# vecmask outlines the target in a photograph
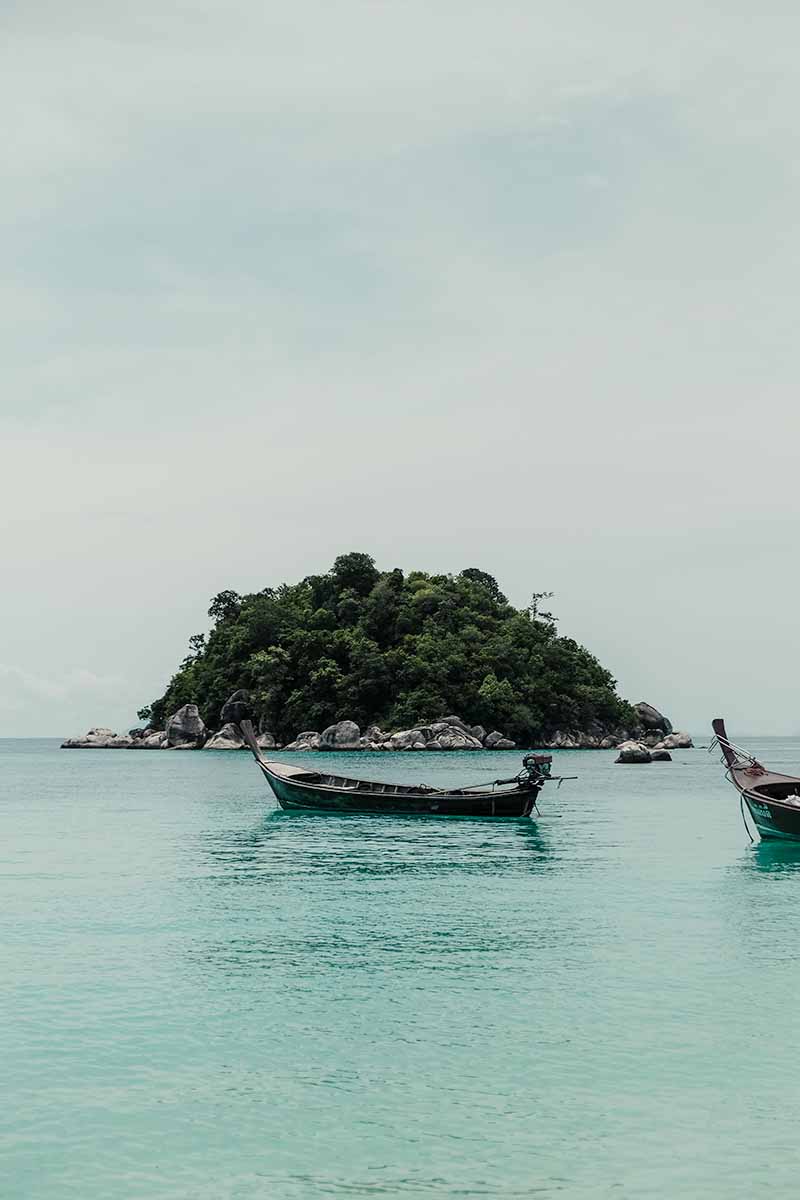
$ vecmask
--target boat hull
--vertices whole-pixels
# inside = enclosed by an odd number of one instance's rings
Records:
[[[373,792],[333,786],[322,788],[279,776],[265,769],[264,773],[280,806],[285,810],[323,813],[455,817],[470,817],[516,819],[530,817],[540,788],[519,789],[513,792],[498,793],[462,794],[432,791],[426,794],[410,790],[406,792]]]
[[[762,796],[757,796],[744,791],[743,796],[751,817],[762,839],[800,841],[800,807],[796,808],[770,802]]]

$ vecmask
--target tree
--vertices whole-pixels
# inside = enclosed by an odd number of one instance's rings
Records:
[[[595,720],[610,728],[632,722],[630,708],[617,694],[614,679],[587,649],[557,633],[554,616],[540,607],[552,594],[536,591],[527,609],[510,606],[493,576],[470,566],[456,576],[395,569],[380,574],[369,554],[353,552],[338,557],[328,572],[245,596],[226,589],[213,598],[208,612],[213,624],[209,634],[190,637],[190,651],[160,697],[139,713],[158,728],[182,703],[197,702],[206,725],[216,729],[222,704],[238,688],[248,689],[255,713],[281,739],[346,718],[391,729],[457,712],[467,721],[497,726],[521,742],[536,740],[557,729],[580,728]]]

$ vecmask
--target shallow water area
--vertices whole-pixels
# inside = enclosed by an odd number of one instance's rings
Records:
[[[553,771],[580,779],[544,791],[539,822],[316,816],[280,812],[249,755],[235,752],[60,751],[55,741],[0,741],[0,1046],[6,1100],[0,1116],[1,1195],[28,1200],[204,1200],[346,1196],[730,1198],[797,1193],[792,1115],[800,1096],[791,1034],[800,975],[800,845],[751,845],[716,753],[676,750],[673,763],[618,767],[607,752],[556,752]],[[476,783],[515,772],[519,754],[386,754],[284,756],[363,777],[434,783]],[[742,743],[777,770],[800,770],[800,740],[766,739]]]

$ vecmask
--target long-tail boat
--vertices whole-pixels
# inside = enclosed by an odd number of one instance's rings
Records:
[[[743,818],[745,804],[761,838],[800,841],[800,778],[771,771],[746,752],[732,743],[727,737],[724,719],[718,718],[712,722],[715,739],[722,752],[727,777],[739,793]]]
[[[245,741],[282,808],[289,810],[346,814],[359,813],[382,815],[423,815],[504,818],[527,818],[535,811],[538,795],[548,781],[562,779],[551,775],[552,755],[526,754],[521,771],[511,778],[495,780],[489,785],[441,789],[423,785],[408,785],[370,781],[266,760],[257,744],[252,724],[249,720],[241,720],[240,727]]]

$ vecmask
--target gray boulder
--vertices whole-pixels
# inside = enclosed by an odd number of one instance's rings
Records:
[[[664,749],[653,749],[650,753],[650,758],[652,762],[672,761],[670,753]]]
[[[245,744],[238,726],[230,721],[225,725],[205,743],[204,750],[238,750],[244,748]]]
[[[485,738],[482,745],[487,749],[506,748],[513,748],[515,743],[511,742],[509,746],[499,747],[498,743],[510,741],[500,732],[496,730],[489,733]]]
[[[461,718],[455,715],[442,717],[441,720],[448,726],[458,728],[465,732],[469,733],[469,728]]]
[[[547,742],[547,747],[555,749],[575,749],[579,748],[579,741],[574,735],[560,730],[556,730]],[[486,743],[488,746],[488,738]]]
[[[317,731],[301,731],[293,742],[283,748],[288,751],[315,751],[320,749],[321,734]]]
[[[230,723],[238,724],[243,720],[251,718],[251,712],[248,693],[244,690],[240,689],[233,693],[223,705],[220,712],[220,721],[223,726]]]
[[[265,729],[257,736],[256,741],[259,748],[269,750],[277,748],[277,744],[274,736],[270,731]]]
[[[494,750],[508,750],[516,748],[516,742],[507,738],[501,738],[494,746]]]
[[[360,730],[357,724],[349,720],[344,720],[326,728],[320,736],[319,748],[323,750],[334,751],[356,750],[360,748]]]
[[[667,735],[659,747],[668,750],[693,748],[693,741],[689,734],[685,732],[676,731]]]
[[[628,763],[639,764],[650,763],[652,759],[651,753],[647,746],[640,742],[632,741],[625,741],[618,748],[619,753],[615,763]]]
[[[469,727],[468,731],[472,737],[483,743],[486,736],[486,732],[483,726],[479,725]]]
[[[641,724],[645,730],[660,730],[667,734],[671,734],[673,728],[671,722],[653,706],[646,702],[642,701],[633,706]]]
[[[141,739],[136,741],[135,748],[148,749],[161,749],[166,747],[167,743],[167,736],[165,731],[152,731]]]
[[[82,737],[67,738],[62,744],[60,748],[115,748],[119,749],[130,748],[135,744],[135,739],[125,735],[119,735],[106,727],[93,727]]]
[[[166,722],[166,741],[170,748],[194,748],[203,744],[206,738],[206,728],[200,716],[197,704],[185,704]]]

